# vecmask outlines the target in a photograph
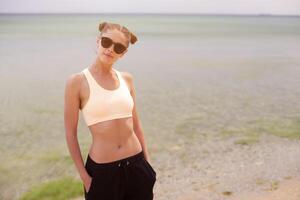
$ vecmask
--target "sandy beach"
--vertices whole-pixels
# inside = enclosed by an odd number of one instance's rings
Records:
[[[158,183],[155,187],[156,200],[166,200],[170,198],[178,200],[253,200],[284,200],[288,199],[293,200],[298,200],[300,190],[299,163],[299,152],[295,151],[299,146],[299,142],[268,135],[263,135],[257,144],[247,146],[231,146],[234,139],[223,140],[218,143],[215,139],[213,148],[209,142],[198,145],[199,152],[203,148],[209,148],[207,155],[214,154],[206,160],[205,157],[197,158],[189,158],[199,163],[198,167],[193,161],[188,165],[183,166],[178,162],[173,162],[174,170],[171,167],[159,172]],[[190,144],[192,149],[196,147]],[[179,149],[173,151],[178,153]]]
[[[300,198],[300,179],[298,178],[294,178],[282,181],[277,189],[273,191],[266,191],[258,192],[252,193],[254,192],[249,192],[231,196],[225,196],[222,198],[218,198],[221,200],[299,200]],[[188,193],[176,198],[176,200],[209,200],[212,192],[209,188],[205,191]]]
[[[299,200],[300,198],[300,177],[295,177],[297,178],[293,178],[285,180],[284,180],[279,184],[278,189],[277,189],[273,191],[264,191],[258,194],[249,193],[241,194],[234,198],[230,198],[228,199],[237,200]]]

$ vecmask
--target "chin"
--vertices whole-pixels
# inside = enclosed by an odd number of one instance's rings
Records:
[[[100,58],[101,62],[110,64],[111,63],[114,61],[111,59],[109,59],[105,56],[100,56]]]

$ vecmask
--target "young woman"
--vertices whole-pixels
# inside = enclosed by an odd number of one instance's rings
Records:
[[[151,165],[139,117],[137,111],[135,100],[135,89],[133,81],[133,76],[128,72],[122,72],[114,68],[113,64],[127,52],[130,43],[134,44],[137,40],[136,36],[125,27],[114,23],[103,22],[99,26],[100,33],[97,38],[96,42],[98,51],[96,58],[92,64],[84,69],[79,73],[71,75],[66,82],[65,93],[64,118],[67,144],[72,158],[83,182],[83,187],[86,200],[153,200],[153,188],[156,181],[156,172]],[[79,144],[77,138],[77,129],[79,108],[92,135],[92,144],[89,150],[85,164],[81,155]]]

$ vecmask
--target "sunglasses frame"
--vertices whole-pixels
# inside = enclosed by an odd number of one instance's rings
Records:
[[[115,53],[120,54],[122,54],[127,48],[127,47],[123,45],[124,44],[118,42],[114,42],[111,38],[104,36],[102,36],[101,39],[101,45],[103,48],[107,48],[111,47],[111,45],[114,45],[113,49]],[[109,41],[110,41],[110,45],[109,46],[105,47],[103,44],[103,38]],[[119,47],[121,46],[121,49],[125,49],[120,52],[119,49],[120,51]]]

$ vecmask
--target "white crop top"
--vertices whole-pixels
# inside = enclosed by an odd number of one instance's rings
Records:
[[[116,69],[112,68],[116,73],[119,81],[119,85],[117,89],[113,90],[109,90],[104,88],[98,84],[87,67],[81,72],[83,72],[88,82],[90,93],[89,97],[87,102],[81,110],[85,121],[88,126],[104,121],[120,118],[131,117],[134,104],[130,91],[127,85],[120,72]]]

